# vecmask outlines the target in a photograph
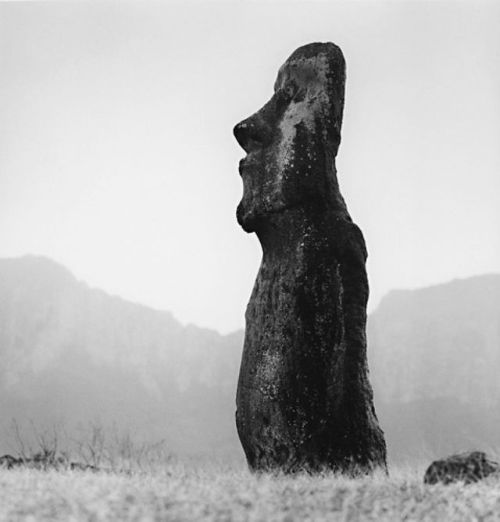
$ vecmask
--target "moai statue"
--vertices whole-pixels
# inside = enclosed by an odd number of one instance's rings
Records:
[[[247,154],[239,166],[243,184],[243,197],[237,209],[237,220],[245,231],[256,233],[263,249],[263,258],[246,313],[246,332],[238,385],[236,419],[239,436],[251,469],[289,472],[331,470],[353,474],[386,467],[385,441],[374,410],[372,390],[368,378],[365,329],[368,286],[365,264],[367,255],[362,232],[352,221],[338,186],[335,159],[339,145],[344,101],[345,63],[341,50],[333,43],[314,43],[298,48],[279,70],[272,98],[258,112],[236,125],[234,135]]]

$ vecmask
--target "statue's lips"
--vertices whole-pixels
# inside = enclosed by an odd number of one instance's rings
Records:
[[[240,174],[249,169],[253,169],[257,168],[261,165],[261,161],[260,158],[255,156],[251,154],[249,154],[239,162],[239,170]]]

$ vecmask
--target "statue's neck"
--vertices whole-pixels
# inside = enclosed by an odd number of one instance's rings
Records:
[[[301,206],[270,215],[257,231],[257,235],[262,246],[264,259],[280,259],[285,260],[304,252],[320,238],[329,234],[337,221],[351,219],[346,209],[334,209],[308,208]]]

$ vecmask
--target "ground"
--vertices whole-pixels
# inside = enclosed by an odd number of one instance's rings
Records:
[[[0,521],[149,521],[305,521],[309,520],[348,521],[368,520],[379,521],[441,521],[500,520],[500,479],[492,479],[466,486],[462,484],[426,486],[422,483],[423,469],[395,469],[389,477],[382,475],[354,480],[330,475],[314,476],[300,475],[293,477],[285,476],[253,475],[245,469],[218,465],[185,465],[171,462],[162,469],[125,472],[103,472],[19,470],[0,470]]]

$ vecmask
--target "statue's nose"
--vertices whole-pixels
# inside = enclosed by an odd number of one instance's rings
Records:
[[[238,123],[234,128],[233,132],[236,139],[245,152],[249,153],[264,147],[269,142],[271,133],[270,127],[258,113]]]

